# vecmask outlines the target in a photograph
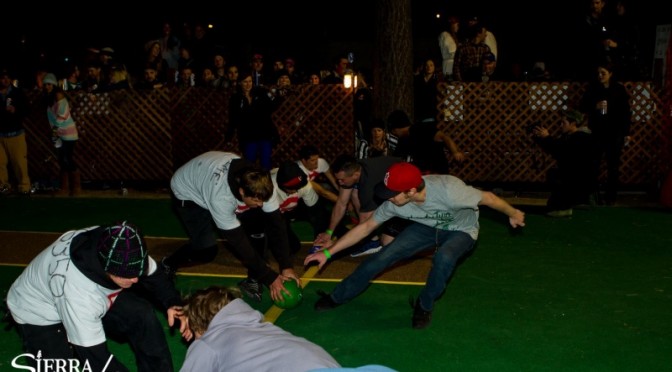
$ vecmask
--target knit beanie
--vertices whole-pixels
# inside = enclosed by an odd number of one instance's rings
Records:
[[[139,229],[127,221],[123,221],[104,228],[102,235],[98,243],[98,254],[101,263],[106,273],[125,278],[135,278],[140,276],[146,271],[147,263],[147,252],[144,240],[140,234]]]

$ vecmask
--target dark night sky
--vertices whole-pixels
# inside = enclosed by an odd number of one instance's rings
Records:
[[[52,65],[67,56],[75,57],[89,47],[111,46],[131,66],[133,59],[142,57],[144,43],[159,34],[163,19],[169,19],[178,33],[182,22],[214,23],[212,34],[225,48],[230,57],[246,56],[253,52],[260,52],[267,55],[288,54],[295,57],[300,64],[329,68],[332,56],[344,51],[356,51],[356,63],[365,68],[370,60],[371,42],[374,32],[374,0],[341,0],[337,2],[232,2],[226,1],[214,7],[198,0],[194,0],[174,6],[174,12],[162,13],[135,9],[149,6],[144,4],[126,8],[110,3],[99,3],[96,10],[80,16],[61,8],[56,12],[41,11],[17,12],[0,25],[0,40],[8,53],[2,56],[2,64],[34,66],[40,54],[45,54]],[[444,23],[436,19],[436,13],[453,14],[464,17],[475,14],[484,20],[497,37],[502,62],[527,61],[540,55],[559,60],[571,56],[571,23],[582,15],[588,0],[582,0],[527,3],[533,6],[510,2],[489,0],[454,2],[426,0],[412,0],[415,55],[418,59],[432,53],[439,54],[436,38]],[[656,24],[670,23],[671,19],[653,0],[631,1],[630,11],[641,25],[645,58],[650,58]]]

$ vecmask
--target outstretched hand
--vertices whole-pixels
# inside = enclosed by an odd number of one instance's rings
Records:
[[[313,243],[313,246],[317,246],[321,247],[326,248],[332,245],[332,236],[326,233],[319,233]]]
[[[323,250],[327,248],[322,248],[322,249],[314,253],[307,256],[304,260],[304,266],[307,265],[312,262],[317,262],[318,264],[318,269],[322,269],[322,268],[326,263],[328,259],[327,258],[327,257],[323,251]]]
[[[175,326],[175,319],[178,319],[180,321],[180,325],[179,329],[182,336],[186,341],[190,341],[192,339],[193,335],[188,323],[188,318],[184,314],[183,310],[181,306],[173,306],[167,310],[167,315],[169,328]]]
[[[454,159],[459,162],[463,162],[466,158],[465,154],[463,152],[459,151],[458,151],[454,153],[453,156]]]
[[[513,215],[509,217],[509,222],[511,226],[515,228],[518,227],[524,227],[525,225],[525,213],[517,209],[515,209],[515,211]]]

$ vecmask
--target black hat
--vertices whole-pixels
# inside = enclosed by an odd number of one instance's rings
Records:
[[[410,119],[406,113],[402,110],[396,110],[389,114],[387,120],[389,129],[394,129],[409,127],[412,123]]]
[[[379,118],[376,118],[372,120],[370,127],[371,129],[375,128],[379,128],[385,130],[387,130],[387,126],[384,120]]]
[[[127,221],[123,221],[104,228],[102,235],[98,243],[98,253],[100,261],[105,271],[113,275],[125,278],[135,278],[140,276],[146,271],[147,265],[147,255],[146,245],[137,227]]]
[[[288,161],[280,165],[277,172],[276,180],[279,187],[283,189],[299,190],[306,185],[308,181],[307,176],[299,166],[296,162]]]

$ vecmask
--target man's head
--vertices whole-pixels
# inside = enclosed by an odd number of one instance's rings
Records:
[[[253,55],[250,63],[251,69],[257,72],[262,72],[264,64],[262,55],[258,53],[254,54]]]
[[[415,166],[407,162],[400,162],[394,164],[388,168],[383,181],[376,185],[375,191],[376,196],[384,200],[396,199],[397,196],[403,193],[408,194],[412,188],[420,192],[424,187],[424,182],[420,170]],[[395,204],[402,205],[410,201],[410,197],[405,200],[392,200]]]
[[[310,145],[304,145],[299,151],[299,156],[302,163],[304,167],[309,170],[314,170],[318,167],[319,153],[318,149],[314,146]]]
[[[219,286],[212,286],[207,288],[198,290],[185,299],[185,304],[183,308],[184,314],[188,317],[189,326],[194,333],[196,338],[200,338],[207,329],[211,321],[220,310],[232,301],[241,297],[241,290],[235,287],[227,288]]]
[[[156,68],[152,66],[146,66],[146,67],[144,71],[144,80],[150,82],[154,82],[157,78],[158,73],[157,72]]]
[[[343,76],[345,71],[348,67],[349,65],[349,61],[347,57],[345,56],[339,56],[335,58],[334,63],[334,70],[339,76]]]
[[[343,153],[336,158],[331,166],[331,168],[338,183],[341,187],[346,189],[353,188],[359,181],[361,174],[361,169],[362,167],[355,157]]]
[[[10,86],[12,81],[12,75],[10,71],[7,69],[3,68],[1,69],[0,70],[0,88],[4,89]]]
[[[561,131],[564,133],[569,133],[573,132],[577,130],[577,128],[581,127],[584,121],[584,115],[580,112],[576,110],[570,109],[562,112]]]
[[[572,109],[567,110],[563,112],[563,116],[568,122],[573,123],[578,127],[582,125],[584,121],[584,115],[580,112],[576,110]]]
[[[104,271],[114,277],[125,279],[133,279],[145,274],[147,268],[148,254],[145,242],[138,228],[133,224],[127,221],[123,221],[107,226],[103,227],[103,231],[101,236],[97,243],[98,257]]]
[[[287,193],[290,194],[295,192],[307,185],[308,181],[307,176],[295,162],[288,161],[281,164],[277,171],[276,178],[277,183],[280,188]]]
[[[273,185],[269,172],[255,165],[243,168],[238,174],[236,178],[239,186],[239,190],[242,201],[248,206],[252,208],[261,207],[264,202],[269,200],[273,194]]]
[[[389,114],[387,120],[388,131],[398,137],[401,131],[402,130],[411,126],[412,122],[406,113],[402,110],[395,110]]]

